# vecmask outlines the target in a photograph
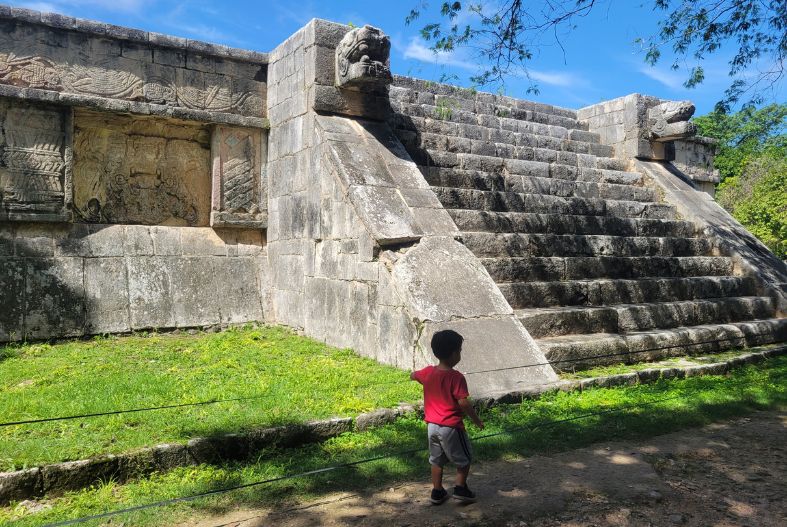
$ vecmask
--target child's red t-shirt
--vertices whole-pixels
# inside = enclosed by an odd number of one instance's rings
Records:
[[[462,373],[452,369],[448,370],[441,369],[434,366],[429,366],[414,372],[413,378],[423,385],[424,393],[424,401],[425,421],[442,426],[464,429],[463,413],[457,401],[469,397],[466,381]]]

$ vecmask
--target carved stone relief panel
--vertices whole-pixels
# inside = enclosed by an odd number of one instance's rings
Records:
[[[66,203],[64,189],[66,185],[67,164],[66,160],[68,148],[66,126],[70,110],[66,108],[40,106],[0,98],[0,199],[1,219],[38,220],[62,220],[68,218],[64,210]]]
[[[0,20],[0,84],[48,90],[70,94],[152,103],[189,109],[263,117],[265,112],[266,84],[252,79],[154,63],[146,57],[152,57],[149,47],[144,60],[121,55],[121,41],[101,38],[76,32]],[[238,71],[245,72],[242,66],[238,66]]]
[[[259,228],[264,228],[267,223],[266,205],[267,199],[262,171],[265,161],[264,156],[263,133],[259,130],[233,127],[217,126],[214,130],[212,141],[213,163],[213,194],[211,220],[211,225],[237,226]]]
[[[74,209],[77,221],[96,223],[111,223],[161,225],[208,226],[209,220],[211,184],[210,179],[210,137],[208,127],[188,122],[152,117],[132,117],[77,110],[74,119]]]

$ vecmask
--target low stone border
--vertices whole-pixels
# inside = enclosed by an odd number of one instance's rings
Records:
[[[270,446],[289,447],[320,442],[353,430],[361,431],[391,423],[400,417],[422,412],[422,405],[401,405],[393,409],[381,409],[359,415],[354,418],[336,418],[255,430],[249,432],[191,439],[185,444],[163,444],[116,455],[105,455],[83,460],[58,463],[12,472],[0,473],[0,506],[15,501],[60,494],[66,491],[84,489],[99,481],[113,480],[121,482],[182,466],[216,463],[229,460],[243,460]],[[564,380],[519,391],[496,394],[478,399],[475,404],[483,407],[520,402],[558,391],[581,391],[588,388],[601,388],[650,383],[663,379],[723,374],[739,366],[756,363],[787,353],[787,345],[759,352],[747,353],[723,362],[684,367],[654,368],[628,373],[574,380]]]

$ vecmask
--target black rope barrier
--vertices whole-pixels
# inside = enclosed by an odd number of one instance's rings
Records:
[[[425,448],[421,447],[403,450],[321,468],[267,479],[244,484],[221,488],[190,495],[158,501],[117,510],[44,525],[43,527],[64,527],[94,520],[98,520],[125,514],[181,503],[188,502],[203,498],[288,480],[312,476],[377,461],[423,452]],[[606,415],[649,406],[663,402],[683,398],[685,394],[659,399],[634,405],[627,405],[598,412],[592,412],[563,419],[547,421],[533,425],[509,428],[496,432],[472,437],[471,440],[478,441],[526,430],[534,430],[538,428],[547,428],[568,422],[597,416]]]

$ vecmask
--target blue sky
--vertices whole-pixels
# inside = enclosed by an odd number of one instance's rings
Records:
[[[368,23],[382,28],[392,39],[391,63],[393,72],[438,81],[444,73],[457,75],[459,80],[454,83],[467,85],[467,79],[476,69],[474,56],[462,52],[436,57],[418,36],[419,22],[407,27],[404,21],[406,14],[422,0],[358,1],[301,0],[297,1],[238,0],[233,1],[193,0],[64,0],[16,1],[0,0],[11,5],[55,12],[153,31],[262,51],[269,51],[314,17],[358,25]],[[541,90],[538,95],[525,93],[530,83],[520,78],[513,78],[506,82],[505,92],[509,95],[571,108],[576,108],[635,92],[653,95],[668,99],[691,99],[697,106],[697,115],[708,113],[729,84],[726,61],[732,48],[703,62],[707,79],[699,88],[688,90],[681,85],[688,72],[669,69],[671,61],[668,55],[655,67],[647,66],[634,40],[657,32],[657,15],[652,10],[652,0],[607,0],[594,9],[589,16],[576,21],[577,27],[561,37],[559,46],[553,36],[544,37],[538,52],[530,64],[530,74]],[[778,102],[787,101],[787,83],[783,82],[768,97]],[[434,9],[442,2],[432,0],[429,5]]]

